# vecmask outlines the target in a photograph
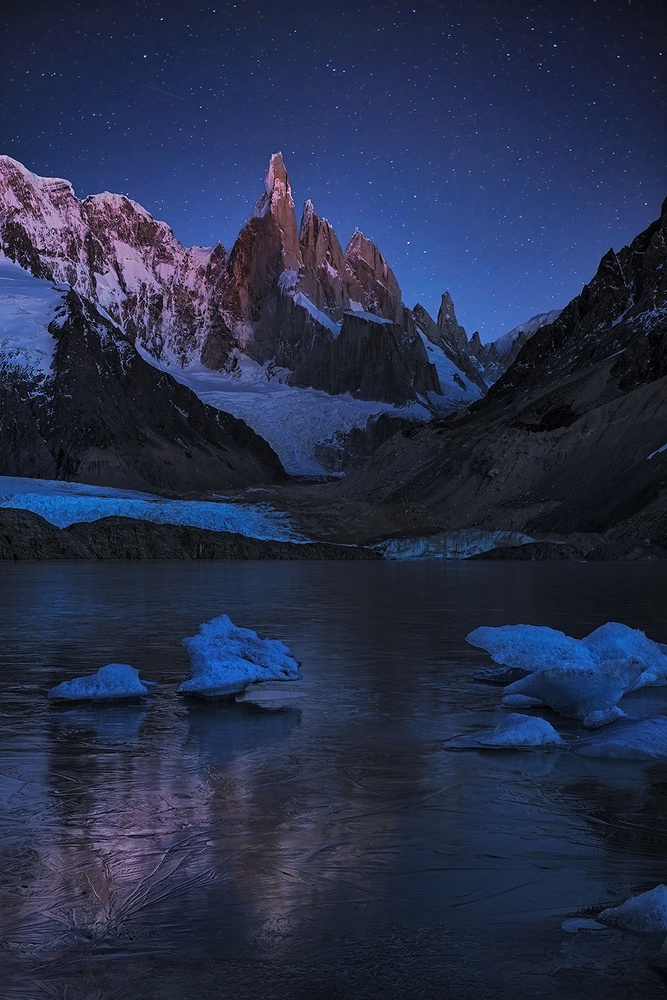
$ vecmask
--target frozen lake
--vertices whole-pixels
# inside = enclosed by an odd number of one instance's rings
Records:
[[[476,626],[527,623],[553,626],[579,638],[606,621],[620,621],[667,642],[667,566],[658,564],[488,564],[439,562],[404,563],[269,563],[3,564],[0,573],[0,973],[3,1000],[135,1000],[272,1000],[331,1000],[532,997],[664,997],[664,980],[646,965],[662,940],[613,931],[567,934],[560,925],[667,881],[667,776],[665,766],[582,758],[565,751],[451,752],[444,740],[496,724],[505,716],[499,689],[473,683],[472,671],[492,664],[487,654],[466,644],[465,635]],[[302,664],[303,681],[284,685],[285,697],[272,706],[196,703],[176,696],[175,687],[188,673],[188,657],[179,640],[195,634],[200,623],[224,613],[237,624],[285,641]],[[112,661],[130,663],[161,687],[147,705],[59,707],[46,702],[49,687]],[[620,704],[632,716],[667,714],[667,688],[636,691]],[[584,731],[545,709],[543,714],[570,740]]]

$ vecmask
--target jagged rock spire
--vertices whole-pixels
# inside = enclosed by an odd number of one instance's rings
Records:
[[[272,154],[265,180],[266,193],[261,196],[255,207],[252,218],[263,218],[270,214],[280,230],[282,249],[282,261],[284,269],[297,270],[303,266],[299,243],[299,237],[294,206],[288,174],[281,153]]]
[[[438,313],[437,324],[443,340],[450,344],[458,350],[463,350],[467,347],[468,341],[465,329],[459,324],[457,320],[453,302],[448,290],[442,296],[440,308]]]

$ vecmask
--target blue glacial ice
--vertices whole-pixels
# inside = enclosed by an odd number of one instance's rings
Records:
[[[472,645],[485,649],[496,663],[509,667],[518,668],[530,673],[552,666],[556,662],[576,662],[593,666],[594,662],[592,655],[582,647],[582,642],[550,627],[520,624],[495,627],[479,627],[466,635],[466,641]]]
[[[206,698],[228,698],[244,690],[250,685],[261,681],[292,680],[300,679],[299,664],[285,644],[276,639],[261,639],[254,631],[234,625],[227,615],[222,615],[199,626],[199,635],[184,638],[182,642],[189,654],[191,674],[178,688],[178,692]]]
[[[494,531],[476,528],[440,532],[425,536],[393,537],[373,543],[370,546],[380,552],[386,560],[437,559],[466,559],[473,555],[487,551],[500,546],[512,546],[534,541],[534,537],[518,532],[499,530]]]
[[[644,632],[616,622],[609,622],[590,633],[581,641],[598,660],[608,660],[619,659],[625,656],[639,660],[643,664],[643,669],[634,688],[649,686],[662,686],[667,684],[667,645],[655,642],[647,637]]]
[[[627,930],[643,933],[658,933],[667,931],[667,886],[660,884],[654,888],[631,898],[617,906],[604,909],[599,915],[599,919],[607,924]]]
[[[0,507],[28,510],[40,515],[60,529],[77,522],[90,522],[109,516],[120,516],[146,520],[154,523],[194,526],[216,531],[237,532],[254,538],[304,542],[310,540],[294,528],[288,516],[266,503],[251,503],[228,501],[223,496],[210,500],[170,500],[144,492],[85,484],[0,476]]]
[[[48,692],[48,699],[60,701],[103,701],[133,699],[150,694],[156,685],[151,682],[141,681],[139,677],[139,671],[127,664],[111,663],[100,668],[96,674],[76,678],[60,683]]]
[[[581,641],[550,628],[527,625],[477,628],[467,636],[467,641],[487,650],[495,661],[507,667],[520,669],[529,673],[505,687],[503,703],[508,707],[549,706],[564,716],[580,719],[586,727],[593,728],[606,724],[624,715],[617,703],[624,694],[640,687],[667,684],[667,653],[664,646],[647,638],[643,632],[618,623],[609,622]]]

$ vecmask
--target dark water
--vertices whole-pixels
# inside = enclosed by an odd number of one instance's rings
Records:
[[[492,565],[434,562],[409,564],[149,563],[107,565],[3,564],[0,574],[0,994],[4,1000],[322,998],[653,997],[664,996],[664,980],[646,964],[662,940],[617,932],[567,934],[561,921],[597,911],[667,880],[667,773],[657,765],[597,761],[563,752],[450,752],[442,742],[501,720],[500,691],[469,680],[489,658],[463,641],[473,627],[524,622],[550,625],[579,637],[608,620],[622,621],[667,642],[667,565]],[[284,640],[302,662],[303,679],[270,709],[253,705],[186,702],[174,693],[189,664],[180,640],[222,612],[244,626]],[[162,686],[146,706],[57,708],[44,697],[50,686],[113,661],[131,663]],[[667,689],[648,689],[623,700],[630,715],[667,713]],[[550,716],[567,738],[577,738],[578,725]]]

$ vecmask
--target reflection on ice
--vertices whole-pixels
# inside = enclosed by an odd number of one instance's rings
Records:
[[[267,709],[250,702],[237,705],[225,702],[212,704],[192,701],[188,706],[189,744],[207,760],[216,763],[228,763],[238,755],[265,748],[275,744],[288,736],[291,730],[298,725],[301,717],[300,712],[294,708],[277,708]]]
[[[120,702],[112,705],[70,708],[63,706],[54,707],[51,718],[54,731],[62,736],[67,733],[74,733],[79,741],[84,742],[88,734],[106,744],[128,744],[138,738],[140,726],[146,715],[146,710],[143,705],[127,706]]]

